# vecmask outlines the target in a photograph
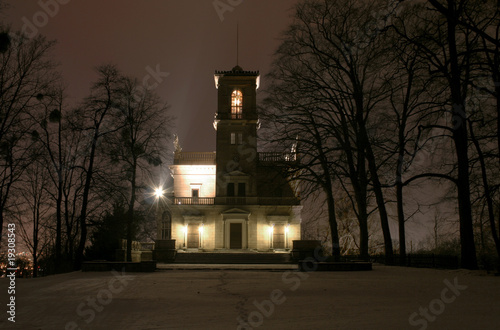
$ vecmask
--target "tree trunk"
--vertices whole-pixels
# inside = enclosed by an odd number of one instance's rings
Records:
[[[37,256],[38,252],[38,243],[39,223],[39,218],[38,218],[36,213],[34,212],[33,214],[35,223],[33,225],[33,246],[32,250],[33,264],[33,277],[37,277],[37,272],[38,260]],[[39,206],[37,206],[38,210]]]
[[[406,257],[406,249],[405,226],[405,217],[404,213],[403,194],[403,186],[402,182],[397,182],[396,185],[397,210],[398,219],[399,237],[399,245],[400,245],[399,249],[400,259],[401,263],[405,263]]]
[[[495,92],[496,100],[497,120],[497,141],[498,155],[499,167],[500,165],[500,81],[495,81]],[[498,220],[498,227],[497,237],[500,237],[500,211],[499,209]],[[500,80],[500,74],[497,74],[497,76]],[[498,48],[497,50],[497,55],[498,53]]]
[[[369,260],[369,253],[368,244],[369,240],[368,225],[367,226],[368,218],[366,200],[366,191],[360,191],[355,193],[358,197],[356,198],[357,202],[358,210],[358,220],[360,231],[360,256],[362,259]]]
[[[462,133],[455,132],[453,133],[456,148],[458,165],[458,177],[457,182],[460,225],[461,255],[461,267],[468,269],[477,269],[477,261],[474,240],[473,225],[472,212],[470,200],[469,169],[468,162],[467,143],[467,139],[463,137],[463,132],[466,129],[461,129]],[[466,126],[464,124],[460,126]]]
[[[55,260],[56,266],[55,264],[56,273],[60,272],[61,270],[62,252],[61,254],[62,248],[62,204],[62,176],[60,172],[60,168],[59,166],[58,175],[58,194],[56,202],[56,242],[55,247],[56,253]]]
[[[134,209],[135,202],[136,198],[136,179],[137,161],[138,160],[134,159],[133,163],[131,183],[131,194],[129,206],[127,214],[127,252],[126,250],[127,257],[127,261],[130,262],[132,261],[132,254],[131,256],[132,249],[133,231]]]
[[[375,157],[372,150],[370,142],[368,142],[366,154],[370,171],[377,204],[380,218],[384,241],[386,263],[391,264],[393,263],[393,251],[392,240],[388,220],[388,216],[386,208],[380,181],[379,180],[377,167],[375,161]]]
[[[458,62],[458,55],[456,43],[456,20],[457,16],[454,0],[448,0],[448,12],[447,23],[450,70],[450,77],[449,81],[452,105],[453,106],[452,113],[454,121],[453,139],[457,156],[457,168],[458,172],[457,183],[460,226],[461,256],[461,267],[468,269],[477,269],[477,261],[474,240],[472,212],[470,197],[469,167],[468,148],[468,136],[466,122],[466,110],[462,95],[461,86],[463,82]]]
[[[484,192],[484,196],[486,200],[488,216],[493,239],[494,241],[498,257],[500,258],[500,241],[498,236],[495,222],[495,218],[493,202],[487,177],[487,171],[483,153],[480,147],[479,143],[474,134],[472,123],[469,122],[470,131],[471,139],[475,147],[477,152],[481,170],[481,175]],[[481,218],[481,229],[482,227],[482,216]]]
[[[398,131],[398,156],[396,164],[396,196],[399,239],[399,246],[400,264],[405,265],[406,263],[406,246],[405,223],[403,184],[403,179],[402,181],[405,151],[405,134],[408,109],[409,96],[410,94],[413,78],[413,73],[410,71],[409,84],[407,91],[407,96],[404,103],[404,109]]]
[[[63,192],[62,161],[61,128],[61,120],[59,120],[58,131],[58,165],[57,163],[56,168],[58,179],[58,193],[56,203],[56,247],[55,245],[56,253],[56,274],[61,270],[60,266],[62,261],[62,204]],[[49,146],[49,139],[46,144]]]
[[[97,140],[99,136],[98,132],[98,128],[96,128],[92,142],[91,151],[89,159],[89,164],[86,175],[86,179],[82,199],[82,206],[80,215],[79,219],[80,225],[80,238],[75,257],[75,262],[74,269],[77,270],[81,269],[85,247],[87,239],[87,228],[86,224],[88,201],[92,179],[94,159],[97,146]]]
[[[328,217],[329,223],[332,242],[332,255],[336,261],[340,259],[340,248],[337,222],[336,218],[335,207],[335,202],[332,189],[330,183],[329,187],[325,187],[327,197]]]

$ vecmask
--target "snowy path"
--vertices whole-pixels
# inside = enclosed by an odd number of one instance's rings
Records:
[[[406,329],[500,329],[500,277],[485,276],[478,272],[406,268],[375,265],[372,272],[329,272],[299,273],[291,271],[243,271],[221,270],[208,271],[170,270],[151,273],[133,273],[122,275],[118,273],[84,273],[78,272],[36,279],[17,279],[16,292],[16,323],[7,322],[7,278],[0,279],[2,315],[0,321],[0,329],[233,329]]]

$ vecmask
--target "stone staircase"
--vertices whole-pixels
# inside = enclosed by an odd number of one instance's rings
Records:
[[[292,263],[290,253],[226,253],[219,252],[215,253],[201,252],[180,252],[176,254],[174,263],[183,264],[287,264]]]

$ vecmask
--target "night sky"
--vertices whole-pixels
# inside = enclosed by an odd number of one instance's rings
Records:
[[[222,14],[222,21],[214,6],[214,0],[151,0],[145,1],[127,0],[113,1],[91,0],[48,0],[43,3],[59,3],[59,8],[50,5],[46,11],[37,1],[22,1],[6,0],[10,7],[4,11],[2,19],[18,29],[38,19],[38,32],[50,39],[56,39],[58,43],[54,53],[54,59],[59,62],[67,89],[69,106],[76,104],[87,95],[90,85],[96,78],[94,68],[100,64],[114,63],[123,72],[141,79],[148,75],[148,67],[155,72],[157,67],[163,73],[170,73],[155,90],[170,107],[171,114],[176,117],[175,128],[184,151],[215,151],[215,133],[212,124],[216,108],[216,91],[213,80],[214,70],[229,70],[236,65],[236,27],[239,22],[239,65],[246,70],[260,70],[262,77],[268,72],[274,51],[279,44],[279,38],[290,22],[291,10],[296,0],[259,0],[245,1]],[[224,4],[240,2],[235,0],[219,0]],[[263,78],[261,88],[267,83]]]

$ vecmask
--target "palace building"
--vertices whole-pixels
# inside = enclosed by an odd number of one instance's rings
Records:
[[[208,252],[232,250],[255,252],[287,251],[292,248],[292,241],[301,239],[301,208],[299,196],[298,185],[288,182],[281,168],[297,161],[296,145],[287,152],[258,152],[257,147],[257,132],[260,126],[256,101],[256,93],[259,86],[260,76],[258,71],[245,71],[237,65],[230,71],[216,71],[214,77],[218,95],[217,110],[213,125],[216,131],[216,152],[183,152],[177,140],[173,163],[170,167],[173,183],[172,193],[166,196],[168,201],[161,209],[158,216],[158,240],[175,240],[175,250],[180,251],[204,251]]]

